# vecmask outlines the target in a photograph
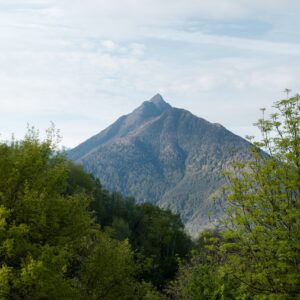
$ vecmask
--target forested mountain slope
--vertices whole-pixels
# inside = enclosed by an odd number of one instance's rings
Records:
[[[245,160],[249,155],[249,143],[245,140],[229,131],[219,124],[214,124],[196,116],[186,110],[173,107],[158,94],[150,100],[143,102],[142,105],[129,114],[121,117],[109,127],[68,152],[69,158],[77,163],[82,164],[86,170],[100,179],[104,186],[110,190],[120,192],[127,196],[134,196],[138,202],[151,202],[179,213],[189,232],[195,234],[202,228],[210,225],[219,213],[212,200],[213,197],[224,182],[223,172],[230,163],[237,160]]]

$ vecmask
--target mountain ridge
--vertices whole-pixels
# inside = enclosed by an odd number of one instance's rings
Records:
[[[130,113],[126,115],[120,117],[112,124],[105,129],[75,147],[77,153],[75,154],[72,148],[68,153],[68,157],[69,156],[76,160],[86,149],[86,145],[90,148],[100,143],[104,143],[111,139],[111,135],[118,134],[123,135],[129,132],[132,128],[133,123],[137,123],[139,118],[144,121],[152,117],[157,116],[167,109],[172,108],[167,102],[165,102],[160,94],[157,94],[149,100],[144,102],[137,108]],[[119,132],[120,128],[126,121],[130,124],[124,125],[127,130],[123,130],[120,134]]]
[[[210,212],[213,218],[217,218],[219,211],[212,206],[210,199],[216,194],[219,187],[225,183],[222,173],[230,163],[237,159],[245,159],[248,155],[250,143],[234,134],[219,124],[214,124],[196,116],[186,110],[173,107],[163,100],[162,96],[158,94],[148,101],[144,102],[130,114],[120,117],[115,123],[73,149],[68,154],[69,158],[83,165],[85,169],[95,175],[110,190],[115,190],[129,196],[134,196],[138,202],[151,202],[179,213],[191,234],[196,234],[200,229],[211,225]]]

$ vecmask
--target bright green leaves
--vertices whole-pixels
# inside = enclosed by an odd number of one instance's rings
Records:
[[[230,183],[230,194],[228,198],[230,206],[229,224],[233,225],[227,229],[229,233],[236,234],[236,238],[230,243],[238,249],[234,254],[227,251],[228,259],[226,266],[228,272],[234,272],[237,279],[243,282],[249,293],[253,294],[258,299],[270,299],[275,295],[284,300],[299,294],[300,278],[300,258],[298,245],[300,241],[300,167],[300,143],[299,97],[294,97],[287,100],[280,101],[275,105],[279,112],[268,120],[264,118],[259,120],[257,124],[262,131],[263,139],[259,145],[269,152],[269,156],[262,153],[257,149],[253,149],[253,158],[246,167],[242,167],[234,173],[227,173],[227,178]]]
[[[1,232],[0,238],[4,232],[5,232],[7,224],[7,221],[6,220],[9,215],[9,210],[7,209],[2,205],[0,207],[0,234]]]
[[[75,291],[72,287],[71,282],[64,276],[65,272],[64,268],[67,264],[67,256],[62,249],[52,249],[48,247],[44,247],[41,252],[40,257],[35,259],[30,256],[25,259],[21,265],[21,269],[13,281],[13,285],[15,293],[20,294],[26,299],[72,299],[75,295]]]
[[[15,299],[71,299],[75,292],[72,280],[67,276],[76,252],[83,246],[82,242],[92,229],[92,221],[87,208],[89,203],[86,197],[82,195],[75,195],[71,197],[64,197],[62,193],[65,189],[67,176],[67,163],[61,155],[54,153],[51,141],[40,142],[36,134],[32,131],[22,142],[13,141],[9,144],[0,144],[0,251],[0,264],[7,288],[1,286],[1,290]]]
[[[97,243],[94,245],[90,255],[83,262],[80,268],[79,275],[80,280],[84,287],[83,299],[112,299],[132,299],[135,293],[135,289],[139,287],[134,278],[136,271],[134,264],[133,255],[127,241],[119,242],[110,238],[103,234],[97,236]]]
[[[113,239],[102,231],[94,219],[95,213],[90,208],[96,209],[96,219],[104,221],[112,217],[107,209],[112,199],[108,193],[102,190],[100,183],[77,167],[66,161],[64,157],[58,153],[51,139],[51,131],[46,141],[40,141],[36,132],[30,129],[24,140],[19,142],[13,140],[10,144],[0,143],[0,299],[30,300],[37,299],[160,299],[160,295],[154,291],[151,284],[136,279],[141,274],[134,261],[134,254],[126,238],[131,234],[128,224],[121,218],[114,218],[112,229],[117,239]],[[128,205],[135,208],[134,203],[128,201]]]
[[[12,278],[12,273],[10,268],[4,265],[0,267],[0,300],[5,300],[10,293],[11,288],[10,286],[10,282]]]

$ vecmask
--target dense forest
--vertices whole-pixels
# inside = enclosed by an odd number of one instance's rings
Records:
[[[223,199],[219,199],[224,207],[224,216],[217,228],[201,232],[198,238],[192,241],[185,231],[179,216],[148,203],[136,205],[134,198],[125,198],[119,194],[106,191],[98,180],[66,159],[64,153],[57,151],[55,131],[49,130],[47,139],[41,140],[35,129],[29,129],[23,140],[0,143],[0,299],[193,299],[300,299],[300,104],[298,95],[276,103],[277,112],[269,118],[262,117],[257,124],[263,135],[262,142],[253,142],[253,157],[248,163],[236,162],[226,174],[227,184],[222,191]]]

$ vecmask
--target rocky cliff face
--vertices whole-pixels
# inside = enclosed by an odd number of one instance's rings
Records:
[[[129,115],[123,116],[106,129],[73,149],[68,154],[70,159],[83,165],[86,170],[98,177],[106,188],[118,191],[125,195],[134,196],[138,202],[151,202],[179,213],[189,232],[194,235],[201,229],[210,225],[218,215],[219,211],[214,205],[212,199],[224,181],[222,174],[227,165],[238,159],[246,159],[249,155],[249,143],[218,124],[213,124],[192,114],[184,109],[175,108],[166,103],[160,95],[156,95],[151,100],[146,101]]]

